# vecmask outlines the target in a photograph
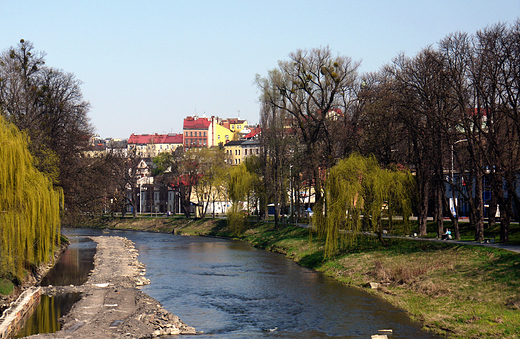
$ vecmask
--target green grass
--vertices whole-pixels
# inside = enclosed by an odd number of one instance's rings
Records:
[[[3,295],[8,295],[13,292],[14,288],[14,287],[13,283],[9,280],[4,278],[0,278],[0,294]]]
[[[407,230],[403,225],[396,223],[389,233],[390,234],[402,236],[405,235],[409,235],[415,233],[419,233],[419,229],[417,221],[411,221]],[[475,237],[475,229],[468,221],[459,221],[459,230],[462,241],[474,241]],[[488,223],[484,223],[484,237],[487,239],[495,239],[495,243],[500,241],[500,223],[496,223],[494,227],[489,227]],[[513,223],[510,225],[509,236],[509,240],[506,244],[516,245],[520,245],[520,223]],[[433,221],[429,221],[427,224],[427,238],[437,238],[437,224]],[[448,228],[453,231],[453,222],[444,219],[443,223],[445,229]],[[383,224],[387,230],[388,228],[388,224],[386,220]]]
[[[425,329],[453,338],[517,338],[520,331],[520,256],[514,253],[492,248],[451,244],[447,242],[434,242],[414,241],[403,239],[388,239],[388,247],[382,247],[375,237],[362,236],[358,238],[354,245],[337,252],[335,258],[325,259],[323,250],[324,245],[322,240],[315,237],[310,242],[311,234],[308,230],[290,226],[275,229],[273,224],[262,224],[245,232],[241,237],[256,246],[284,254],[304,266],[318,270],[346,284],[363,289],[369,282],[379,282],[381,287],[378,291],[368,290],[393,304],[407,311],[411,318],[423,322]]]
[[[353,244],[338,250],[333,258],[324,258],[324,241],[306,229],[289,225],[279,225],[276,229],[273,223],[247,222],[245,231],[239,235],[233,235],[224,220],[216,219],[195,220],[197,221],[177,220],[171,227],[186,235],[209,235],[230,237],[246,241],[257,247],[284,254],[301,265],[312,268],[351,286],[361,288],[382,298],[408,312],[411,318],[422,322],[425,329],[453,338],[520,338],[520,254],[487,247],[462,245],[449,242],[416,241],[398,238],[387,238],[387,247],[382,246],[376,237],[360,235]],[[473,240],[474,230],[466,223],[461,223],[462,239]],[[494,236],[499,239],[500,225],[492,229],[486,229],[486,237]],[[514,223],[511,228],[512,243],[517,241],[520,228]],[[428,223],[429,237],[436,238],[436,224]],[[377,282],[381,287],[376,290],[365,289],[368,282]],[[396,226],[393,231],[400,235],[405,234]],[[414,232],[412,223],[408,232]],[[450,222],[444,227],[451,227]]]

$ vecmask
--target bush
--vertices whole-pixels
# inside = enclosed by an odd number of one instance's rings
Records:
[[[0,294],[3,295],[8,295],[12,292],[14,288],[14,284],[9,280],[4,278],[0,278]]]
[[[245,217],[244,213],[240,211],[236,211],[236,209],[232,207],[228,211],[227,215],[227,219],[228,225],[233,234],[237,236],[242,234],[244,232],[245,228]]]

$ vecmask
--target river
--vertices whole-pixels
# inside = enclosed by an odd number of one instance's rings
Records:
[[[343,285],[319,273],[299,266],[282,255],[254,248],[246,243],[207,237],[187,237],[165,234],[125,231],[63,230],[70,237],[81,237],[89,235],[114,235],[127,237],[134,242],[140,254],[139,260],[148,266],[146,276],[152,284],[141,288],[144,292],[162,303],[164,307],[190,325],[203,332],[197,339],[216,338],[244,339],[269,338],[368,338],[382,329],[393,329],[390,338],[439,338],[421,329],[421,325],[411,321],[405,313],[369,293]]]

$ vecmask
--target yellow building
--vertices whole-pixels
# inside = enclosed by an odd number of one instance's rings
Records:
[[[220,144],[224,145],[229,142],[233,140],[233,132],[227,128],[219,124],[214,121],[211,127],[212,129],[213,141],[212,145],[214,146],[218,146]]]
[[[213,121],[214,129],[214,145],[225,144],[230,141],[235,141],[240,139],[242,130],[245,130],[247,126],[247,120],[242,120],[237,118],[233,118],[221,119],[212,117]]]
[[[211,118],[192,116],[184,119],[184,124],[183,128],[184,136],[184,145],[185,149],[192,147],[210,147],[224,145],[231,141],[240,139],[242,130],[247,130],[247,120],[242,120],[235,118],[222,119],[212,116]]]
[[[239,133],[244,129],[247,127],[247,120],[242,120],[238,118],[227,118],[229,119],[225,119],[221,120],[220,124],[225,127],[231,131],[235,133]]]
[[[237,141],[231,141],[224,145],[227,157],[228,164],[233,165],[240,165],[246,157],[254,155],[259,157],[260,149],[260,142],[257,140],[239,140]]]

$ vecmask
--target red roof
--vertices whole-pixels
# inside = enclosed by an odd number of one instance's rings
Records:
[[[479,108],[468,108],[467,111],[469,115],[474,116],[485,116],[487,117],[489,109]]]
[[[194,130],[196,129],[207,130],[211,124],[211,123],[210,119],[206,118],[200,118],[188,117],[184,119],[184,123],[183,128],[185,130]]]
[[[176,178],[172,181],[170,182],[170,186],[174,188],[176,188],[182,185],[187,186],[189,186],[196,185],[198,181],[202,178],[203,174],[199,174],[189,175],[185,174]]]
[[[128,144],[152,144],[150,143],[157,144],[183,144],[183,134],[178,134],[148,134],[138,135],[132,134],[128,140]]]
[[[261,128],[259,127],[255,127],[257,128],[252,129],[250,133],[244,136],[245,139],[249,139],[252,138],[261,133]]]

